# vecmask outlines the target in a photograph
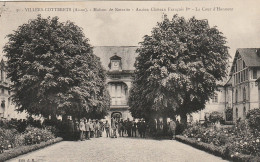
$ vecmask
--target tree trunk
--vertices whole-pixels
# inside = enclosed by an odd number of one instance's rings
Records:
[[[68,117],[67,115],[62,115],[62,122],[66,122]]]
[[[185,114],[180,114],[181,120],[180,122],[185,125],[187,125],[187,115]]]
[[[51,114],[51,121],[52,123],[50,124],[55,125],[57,123],[57,119],[56,114]]]
[[[168,128],[167,125],[167,117],[163,117],[163,134],[166,135],[167,135]]]
[[[157,125],[156,130],[158,131],[160,128],[160,121],[158,116],[156,119],[157,123],[155,124]]]

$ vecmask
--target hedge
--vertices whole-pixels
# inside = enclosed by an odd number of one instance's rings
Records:
[[[175,139],[181,142],[185,143],[192,146],[196,148],[207,152],[212,154],[224,158],[222,159],[226,159],[238,162],[260,162],[260,157],[249,155],[240,154],[240,153],[233,155],[231,155],[229,150],[225,147],[217,146],[210,144],[198,141],[194,139],[183,137],[185,136],[177,135]]]
[[[33,151],[40,149],[55,143],[59,142],[63,140],[62,138],[58,137],[59,138],[52,139],[48,141],[39,143],[40,144],[28,145],[24,146],[20,146],[16,148],[10,150],[1,154],[0,155],[0,162],[2,162],[16,157]]]

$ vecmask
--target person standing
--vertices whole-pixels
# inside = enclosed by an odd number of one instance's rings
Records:
[[[124,134],[127,134],[127,120],[124,120]]]
[[[80,132],[78,119],[75,119],[75,125],[74,123],[75,129],[75,140],[79,140],[80,138]]]
[[[121,138],[122,132],[121,134],[122,130],[123,124],[122,120],[123,122],[122,118],[118,123],[118,133]]]
[[[141,136],[141,138],[145,138],[146,128],[146,124],[144,120],[145,119],[143,119],[140,124]]]
[[[142,137],[141,123],[141,122],[140,118],[137,123],[137,129],[140,137]]]
[[[121,124],[121,131],[120,132],[122,137],[124,137],[125,124],[122,118],[120,122]]]
[[[84,119],[81,119],[80,122],[80,127],[79,125],[80,131],[80,140],[83,141],[84,139],[85,129],[86,131],[85,126]]]
[[[93,126],[93,138],[96,137],[96,133],[95,135],[96,131],[95,128],[96,130],[96,120],[94,120],[96,119],[92,120]]]
[[[122,124],[122,129],[121,127],[122,132],[121,130],[122,136],[123,138],[124,136],[125,131],[126,127],[125,122],[122,118],[121,120]]]
[[[175,137],[176,123],[171,119],[170,123],[169,124],[169,131],[171,132],[172,136],[172,140],[176,139],[175,138]]]
[[[69,131],[69,140],[76,140],[74,139],[75,135],[75,128],[73,120],[70,118],[69,119],[68,123]]]
[[[99,134],[100,136],[99,130],[100,132],[100,124],[98,120],[96,120],[95,129],[95,136],[96,138],[100,137]]]
[[[102,120],[100,122],[100,136],[101,138],[104,131],[104,124]]]
[[[89,119],[90,123],[90,138],[93,138],[94,134],[94,125],[92,121],[90,120]]]
[[[131,137],[131,132],[132,124],[130,120],[129,119],[128,117],[127,122],[127,131],[128,137]]]
[[[117,128],[117,123],[115,119],[113,117],[111,120],[112,136],[110,137],[115,138],[117,138],[116,130]]]
[[[110,125],[106,119],[106,122],[104,126],[105,126],[106,136],[109,137],[110,137]]]
[[[132,126],[132,136],[135,137],[136,137],[137,124],[134,118]]]
[[[86,120],[85,124],[86,134],[86,139],[89,140],[90,138],[90,125],[89,120]]]

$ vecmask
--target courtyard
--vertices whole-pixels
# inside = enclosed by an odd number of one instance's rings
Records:
[[[82,161],[86,161],[88,162],[93,161],[97,162],[98,161],[120,161],[161,161],[165,162],[172,161],[187,162],[191,161],[194,162],[199,161],[208,162],[213,161],[211,162],[226,161],[218,157],[199,150],[187,145],[174,140],[156,140],[150,139],[130,138],[126,137],[120,138],[108,138],[102,137],[100,138],[92,138],[91,140],[81,141],[64,141],[34,152],[26,154],[10,160],[7,162],[15,162],[32,161],[41,162],[45,161],[47,162],[54,161],[69,162],[73,161],[77,162]]]

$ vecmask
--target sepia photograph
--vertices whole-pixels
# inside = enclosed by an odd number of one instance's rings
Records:
[[[254,0],[210,0],[206,1],[188,0],[178,1],[0,1],[0,162],[135,162],[207,162],[230,161],[255,162],[260,161],[260,8],[260,1]]]

